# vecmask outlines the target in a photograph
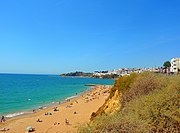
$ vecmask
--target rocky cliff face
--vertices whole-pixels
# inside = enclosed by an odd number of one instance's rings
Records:
[[[117,89],[114,93],[113,97],[107,100],[104,105],[103,107],[104,113],[109,114],[113,114],[113,113],[118,111],[120,108],[120,102],[121,92],[120,94],[118,90]]]
[[[121,104],[121,99],[122,95],[119,91],[118,89],[117,89],[113,91],[111,95],[112,96],[108,98],[103,105],[99,108],[97,112],[92,113],[91,117],[91,121],[94,120],[95,117],[99,115],[105,114],[110,115],[120,110]]]

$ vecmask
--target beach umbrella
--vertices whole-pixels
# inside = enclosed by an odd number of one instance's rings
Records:
[[[27,133],[28,132],[33,130],[32,126],[28,126],[26,129]]]

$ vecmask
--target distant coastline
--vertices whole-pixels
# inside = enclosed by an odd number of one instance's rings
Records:
[[[119,77],[120,76],[116,74],[112,74],[98,75],[94,75],[93,73],[89,73],[81,72],[75,71],[77,72],[72,72],[68,73],[60,74],[61,77],[77,77],[84,78],[82,77],[89,78],[93,78],[108,79],[114,79]]]

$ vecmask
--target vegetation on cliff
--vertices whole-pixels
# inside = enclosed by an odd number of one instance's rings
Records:
[[[144,133],[145,132],[153,132],[151,133],[158,132],[180,132],[180,75],[172,76],[168,76],[159,74],[147,73],[141,74],[131,74],[131,76],[124,77],[120,77],[115,83],[110,93],[110,95],[103,106],[95,113],[92,114],[91,121],[88,125],[84,125],[79,128],[79,132],[91,133],[112,132],[114,133],[119,132],[129,133],[140,132]],[[113,103],[114,100],[120,102],[114,106],[114,104],[107,104],[109,103]],[[106,111],[110,109],[112,111]],[[117,91],[118,93],[119,96],[117,96]]]

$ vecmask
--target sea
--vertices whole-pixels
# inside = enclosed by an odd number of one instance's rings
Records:
[[[63,101],[68,98],[77,96],[84,92],[89,90],[91,86],[86,86],[86,84],[96,84],[109,85],[113,85],[114,81],[115,80],[105,79],[86,78],[74,77],[62,77],[58,75],[42,75],[22,74],[0,74],[0,116],[4,115],[7,118],[15,117],[16,116],[21,115],[34,109],[45,108],[53,104],[55,104]]]

